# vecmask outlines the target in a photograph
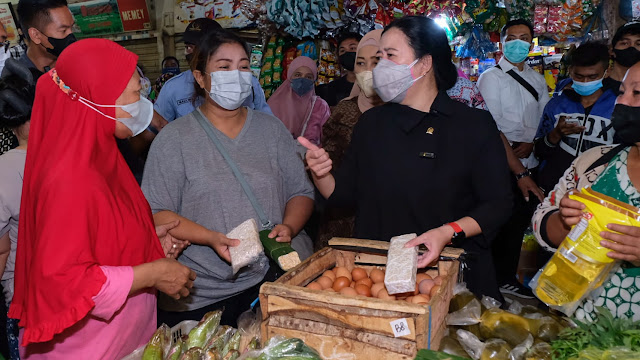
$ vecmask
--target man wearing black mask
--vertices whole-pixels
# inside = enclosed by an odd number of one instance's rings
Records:
[[[72,31],[75,21],[68,7],[66,0],[20,0],[17,7],[17,11],[23,32],[27,41],[27,52],[20,57],[19,61],[29,68],[34,68],[42,74],[54,66],[58,57],[66,47],[76,41]]]
[[[339,101],[349,96],[356,80],[354,70],[357,46],[362,36],[355,33],[346,33],[339,38],[338,45],[339,62],[341,66],[343,75],[342,77],[328,84],[318,86],[316,90],[316,94],[326,101],[330,107],[337,105]]]
[[[630,67],[640,61],[640,22],[630,22],[618,28],[612,40],[612,47],[610,51],[610,55],[614,61],[613,67],[609,72],[609,76],[604,83],[605,87],[610,88],[617,92],[626,73]]]

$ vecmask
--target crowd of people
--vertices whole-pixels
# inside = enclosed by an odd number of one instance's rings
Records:
[[[431,18],[407,16],[362,36],[347,33],[338,40],[339,60],[346,76],[327,85],[315,87],[318,71],[314,59],[300,56],[289,65],[285,81],[268,100],[251,71],[247,43],[209,18],[194,20],[183,34],[189,70],[180,72],[179,60],[171,56],[162,60],[162,76],[153,84],[143,80],[136,55],[108,39],[76,40],[71,30],[75,23],[65,0],[19,0],[17,10],[28,48],[18,59],[6,58],[0,81],[0,125],[11,132],[2,143],[0,162],[0,272],[8,311],[7,332],[11,359],[120,359],[148,340],[159,322],[172,326],[184,320],[199,320],[209,310],[225,308],[222,323],[235,326],[237,318],[257,298],[260,285],[283,274],[276,264],[265,256],[234,274],[229,249],[240,242],[224,235],[251,217],[277,241],[290,242],[303,261],[334,236],[384,240],[406,233],[419,234],[407,246],[425,245],[427,250],[418,258],[420,268],[436,261],[445,246],[462,247],[466,253],[465,281],[472,292],[502,300],[504,294],[532,297],[515,278],[524,232],[529,225],[550,255],[581,215],[582,204],[565,197],[568,190],[612,181],[620,184],[612,197],[639,207],[640,151],[640,23],[629,23],[618,29],[610,46],[592,42],[583,43],[568,55],[570,76],[550,95],[543,77],[525,64],[534,38],[532,25],[523,20],[511,20],[501,31],[503,55],[497,66],[482,73],[477,86],[456,69],[445,32]],[[634,277],[640,264],[640,229],[613,224],[603,236],[610,257],[625,261],[617,276]]]

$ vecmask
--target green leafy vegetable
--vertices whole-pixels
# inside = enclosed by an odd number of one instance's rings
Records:
[[[597,315],[594,323],[586,323],[576,320],[573,321],[577,324],[577,328],[567,328],[561,332],[558,339],[552,342],[552,347],[555,360],[565,360],[578,357],[581,352],[589,347],[598,349],[605,350],[617,347],[623,347],[634,352],[640,352],[640,324],[634,322],[630,319],[616,318],[605,308],[599,307],[597,310]]]

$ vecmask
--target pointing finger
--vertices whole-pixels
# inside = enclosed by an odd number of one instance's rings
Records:
[[[297,139],[300,144],[309,150],[315,151],[320,149],[319,147],[312,143],[307,139],[301,136],[297,138]]]

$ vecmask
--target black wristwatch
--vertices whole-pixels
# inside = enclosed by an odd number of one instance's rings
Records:
[[[527,177],[531,175],[530,171],[527,168],[525,171],[520,173],[516,175],[515,176],[516,180],[519,180],[525,177]]]

